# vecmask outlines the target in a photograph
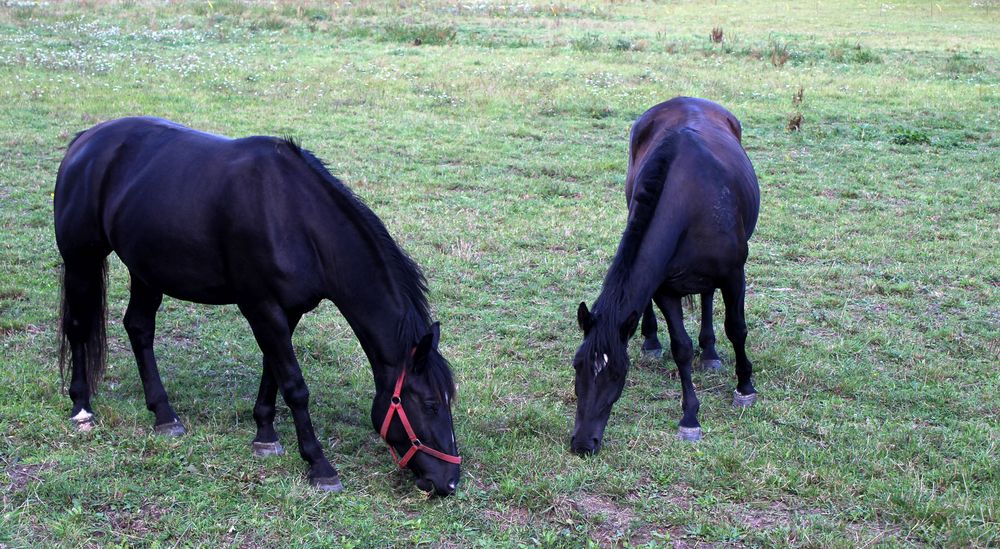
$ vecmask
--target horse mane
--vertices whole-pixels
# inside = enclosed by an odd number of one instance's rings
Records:
[[[426,280],[419,266],[399,246],[391,236],[381,219],[346,185],[330,173],[325,163],[308,150],[304,149],[294,139],[284,139],[285,143],[303,159],[308,167],[334,190],[334,194],[340,204],[348,209],[370,236],[382,255],[394,282],[398,284],[403,297],[410,305],[400,328],[400,336],[410,336],[415,341],[430,324],[430,314],[428,300],[426,295],[428,290]]]
[[[695,130],[682,129],[664,129],[659,142],[649,153],[635,180],[628,220],[616,253],[604,281],[601,293],[594,303],[593,310],[601,327],[592,329],[592,337],[587,337],[582,351],[593,357],[596,353],[606,353],[610,355],[609,365],[613,367],[627,364],[626,346],[620,344],[619,328],[632,311],[624,310],[628,307],[627,288],[632,284],[645,282],[641,279],[646,273],[635,271],[633,266],[642,242],[655,215],[670,165],[676,156],[678,137],[682,132]],[[643,311],[641,306],[636,312],[641,315]]]
[[[346,185],[330,173],[325,163],[308,150],[301,147],[294,138],[286,137],[281,140],[298,155],[314,173],[329,185],[341,206],[345,207],[366,230],[379,250],[394,282],[398,284],[404,299],[410,306],[406,307],[398,327],[398,335],[401,340],[416,343],[432,323],[427,295],[428,289],[426,280],[419,266],[393,239],[381,219]],[[448,361],[438,353],[429,353],[427,368],[432,385],[439,394],[447,396],[450,402],[455,392],[453,377]]]

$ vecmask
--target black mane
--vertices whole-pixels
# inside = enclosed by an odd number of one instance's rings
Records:
[[[341,205],[347,207],[368,230],[386,260],[385,264],[392,274],[392,279],[398,284],[404,297],[410,306],[404,314],[398,328],[400,338],[416,343],[424,334],[431,323],[431,319],[427,295],[428,289],[426,280],[419,266],[393,239],[382,221],[350,188],[329,172],[325,163],[308,150],[303,148],[292,138],[287,137],[282,140],[305,161],[308,167],[330,185]],[[446,359],[435,352],[430,355],[427,366],[429,377],[436,391],[448,397],[449,402],[453,399],[455,391],[452,372]]]
[[[428,290],[426,280],[419,266],[402,250],[391,236],[383,223],[369,207],[346,185],[330,173],[325,164],[311,152],[299,146],[294,140],[286,139],[285,143],[298,153],[310,168],[334,189],[341,205],[349,208],[373,237],[374,244],[378,245],[386,260],[386,266],[394,276],[392,278],[400,287],[402,294],[412,307],[411,314],[404,315],[404,321],[400,327],[401,336],[418,337],[423,334],[419,332],[430,325],[430,313],[426,294]]]
[[[589,355],[604,353],[622,356],[612,356],[609,363],[613,365],[627,365],[625,346],[621,345],[619,328],[632,311],[626,310],[627,304],[626,289],[637,281],[633,280],[646,274],[634,270],[633,266],[642,242],[653,219],[664,187],[670,164],[676,156],[678,135],[685,130],[668,130],[656,148],[650,152],[636,179],[628,220],[619,246],[605,279],[601,293],[594,304],[593,311],[598,321],[591,337],[586,338],[584,350]],[[642,314],[641,308],[636,312]]]

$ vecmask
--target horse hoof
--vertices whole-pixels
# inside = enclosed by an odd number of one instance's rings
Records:
[[[734,391],[733,396],[732,406],[738,408],[744,408],[752,406],[755,402],[757,397],[756,393],[753,393],[746,395],[741,394],[739,391]]]
[[[656,348],[654,349],[642,349],[641,354],[642,358],[646,359],[657,360],[661,359],[663,355],[663,348]]]
[[[722,369],[722,364],[721,360],[717,359],[702,359],[700,365],[702,370],[713,371],[717,371]]]
[[[154,426],[154,432],[159,435],[178,437],[186,433],[185,429],[179,420],[174,420],[174,421]]]
[[[310,478],[310,484],[319,490],[337,493],[343,491],[343,486],[339,479],[339,476],[334,476],[330,477]]]
[[[95,427],[94,415],[86,410],[81,409],[81,411],[71,418],[71,420],[79,432],[89,432]]]
[[[252,444],[253,455],[260,458],[272,456],[279,456],[284,454],[284,450],[279,441],[269,442],[260,442],[254,441]]]
[[[692,442],[700,440],[702,438],[701,427],[686,427],[680,426],[678,429],[678,439],[684,441],[688,441]]]

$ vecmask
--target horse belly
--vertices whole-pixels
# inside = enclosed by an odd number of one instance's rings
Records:
[[[669,263],[664,280],[661,287],[673,294],[682,295],[699,294],[703,292],[719,288],[724,280],[731,276],[745,261],[745,244],[742,252],[734,242],[717,242],[686,245],[681,247]]]
[[[170,241],[157,241],[153,239],[139,239],[136,246],[118,247],[116,251],[122,261],[128,268],[131,276],[139,278],[145,284],[167,295],[182,300],[210,304],[234,303],[236,299],[233,285],[226,275],[224,266],[217,256],[175,247]]]

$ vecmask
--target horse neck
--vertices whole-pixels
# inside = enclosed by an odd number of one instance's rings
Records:
[[[311,166],[327,193],[318,193],[312,198],[323,203],[317,208],[322,214],[309,216],[311,239],[323,277],[326,297],[334,303],[351,326],[369,359],[378,383],[385,371],[396,372],[420,337],[425,333],[429,325],[423,278],[415,264],[397,246],[380,220],[340,182],[328,174],[310,155],[317,165]]]
[[[656,286],[645,280],[640,280],[633,276],[624,280],[605,285],[594,304],[593,313],[607,321],[608,328],[617,330],[630,314],[634,311],[641,315],[652,296]]]
[[[378,381],[384,375],[392,377],[405,360],[418,340],[427,330],[428,323],[400,289],[390,284],[374,283],[360,290],[366,295],[360,300],[356,295],[335,297],[331,299],[351,326],[368,358]],[[383,278],[379,276],[371,276],[373,282]]]
[[[595,312],[601,312],[622,322],[632,311],[636,311],[641,315],[662,280],[666,262],[661,253],[667,251],[667,257],[672,256],[674,246],[670,245],[665,250],[652,239],[626,232],[610,267],[599,296],[594,304]],[[637,239],[628,243],[623,239]],[[676,239],[668,237],[668,241]]]
[[[338,261],[323,261],[328,265],[350,265],[339,272],[333,270],[327,285],[329,289],[327,297],[335,304],[352,328],[368,358],[380,387],[384,376],[394,377],[418,340],[428,330],[429,322],[418,303],[409,294],[414,291],[398,279],[404,274],[390,265],[381,251],[364,247],[351,249],[349,254]]]

